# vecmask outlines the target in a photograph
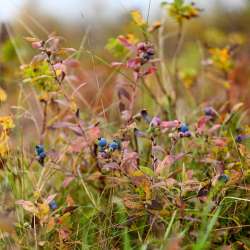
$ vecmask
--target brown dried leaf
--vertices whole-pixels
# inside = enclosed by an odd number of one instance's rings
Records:
[[[16,201],[17,206],[18,205],[21,205],[25,210],[34,214],[38,213],[38,210],[34,204],[30,201],[23,200],[20,200]]]
[[[144,208],[144,206],[141,202],[140,203],[138,199],[135,198],[137,197],[129,196],[125,196],[123,199],[123,200],[125,207],[129,208],[130,209],[140,210]]]

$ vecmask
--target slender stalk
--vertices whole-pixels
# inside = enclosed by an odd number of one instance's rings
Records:
[[[47,125],[47,119],[48,105],[47,101],[44,101],[43,116],[43,120],[41,133],[40,140],[40,144],[44,144],[44,140],[46,135]]]
[[[166,34],[165,36],[165,31],[166,15],[164,15],[161,22],[162,24],[159,31],[159,46],[158,44],[159,50],[159,56],[161,63],[161,77],[158,73],[156,76],[158,84],[162,91],[167,97],[167,103],[168,107],[167,108],[169,115],[168,119],[171,119],[173,110],[172,109],[172,104],[174,103],[176,96],[176,94],[172,85],[174,81],[173,82],[172,76],[170,70],[168,66],[165,62],[165,53],[164,49],[165,41]],[[166,84],[166,88],[165,86],[164,84]]]
[[[156,72],[155,76],[157,80],[157,82],[161,90],[164,95],[169,96],[169,95],[165,89],[160,77],[159,73],[157,72]]]
[[[182,43],[183,37],[183,25],[180,23],[178,27],[177,40],[176,46],[173,58],[173,66],[174,78],[176,82],[178,77],[177,59]]]

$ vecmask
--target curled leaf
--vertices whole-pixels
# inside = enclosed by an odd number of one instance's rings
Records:
[[[135,10],[131,12],[131,15],[132,19],[138,26],[142,26],[146,25],[146,21],[144,19],[142,15],[138,10]]]

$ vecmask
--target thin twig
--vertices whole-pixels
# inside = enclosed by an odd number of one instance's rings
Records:
[[[43,116],[42,128],[41,133],[40,140],[40,144],[44,144],[44,140],[46,135],[47,125],[47,117],[48,105],[47,101],[44,101]]]

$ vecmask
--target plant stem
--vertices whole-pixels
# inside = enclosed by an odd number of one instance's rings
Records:
[[[40,144],[44,144],[44,140],[46,135],[47,125],[47,117],[48,105],[47,101],[44,101],[43,116],[43,122],[42,127],[40,140]]]

